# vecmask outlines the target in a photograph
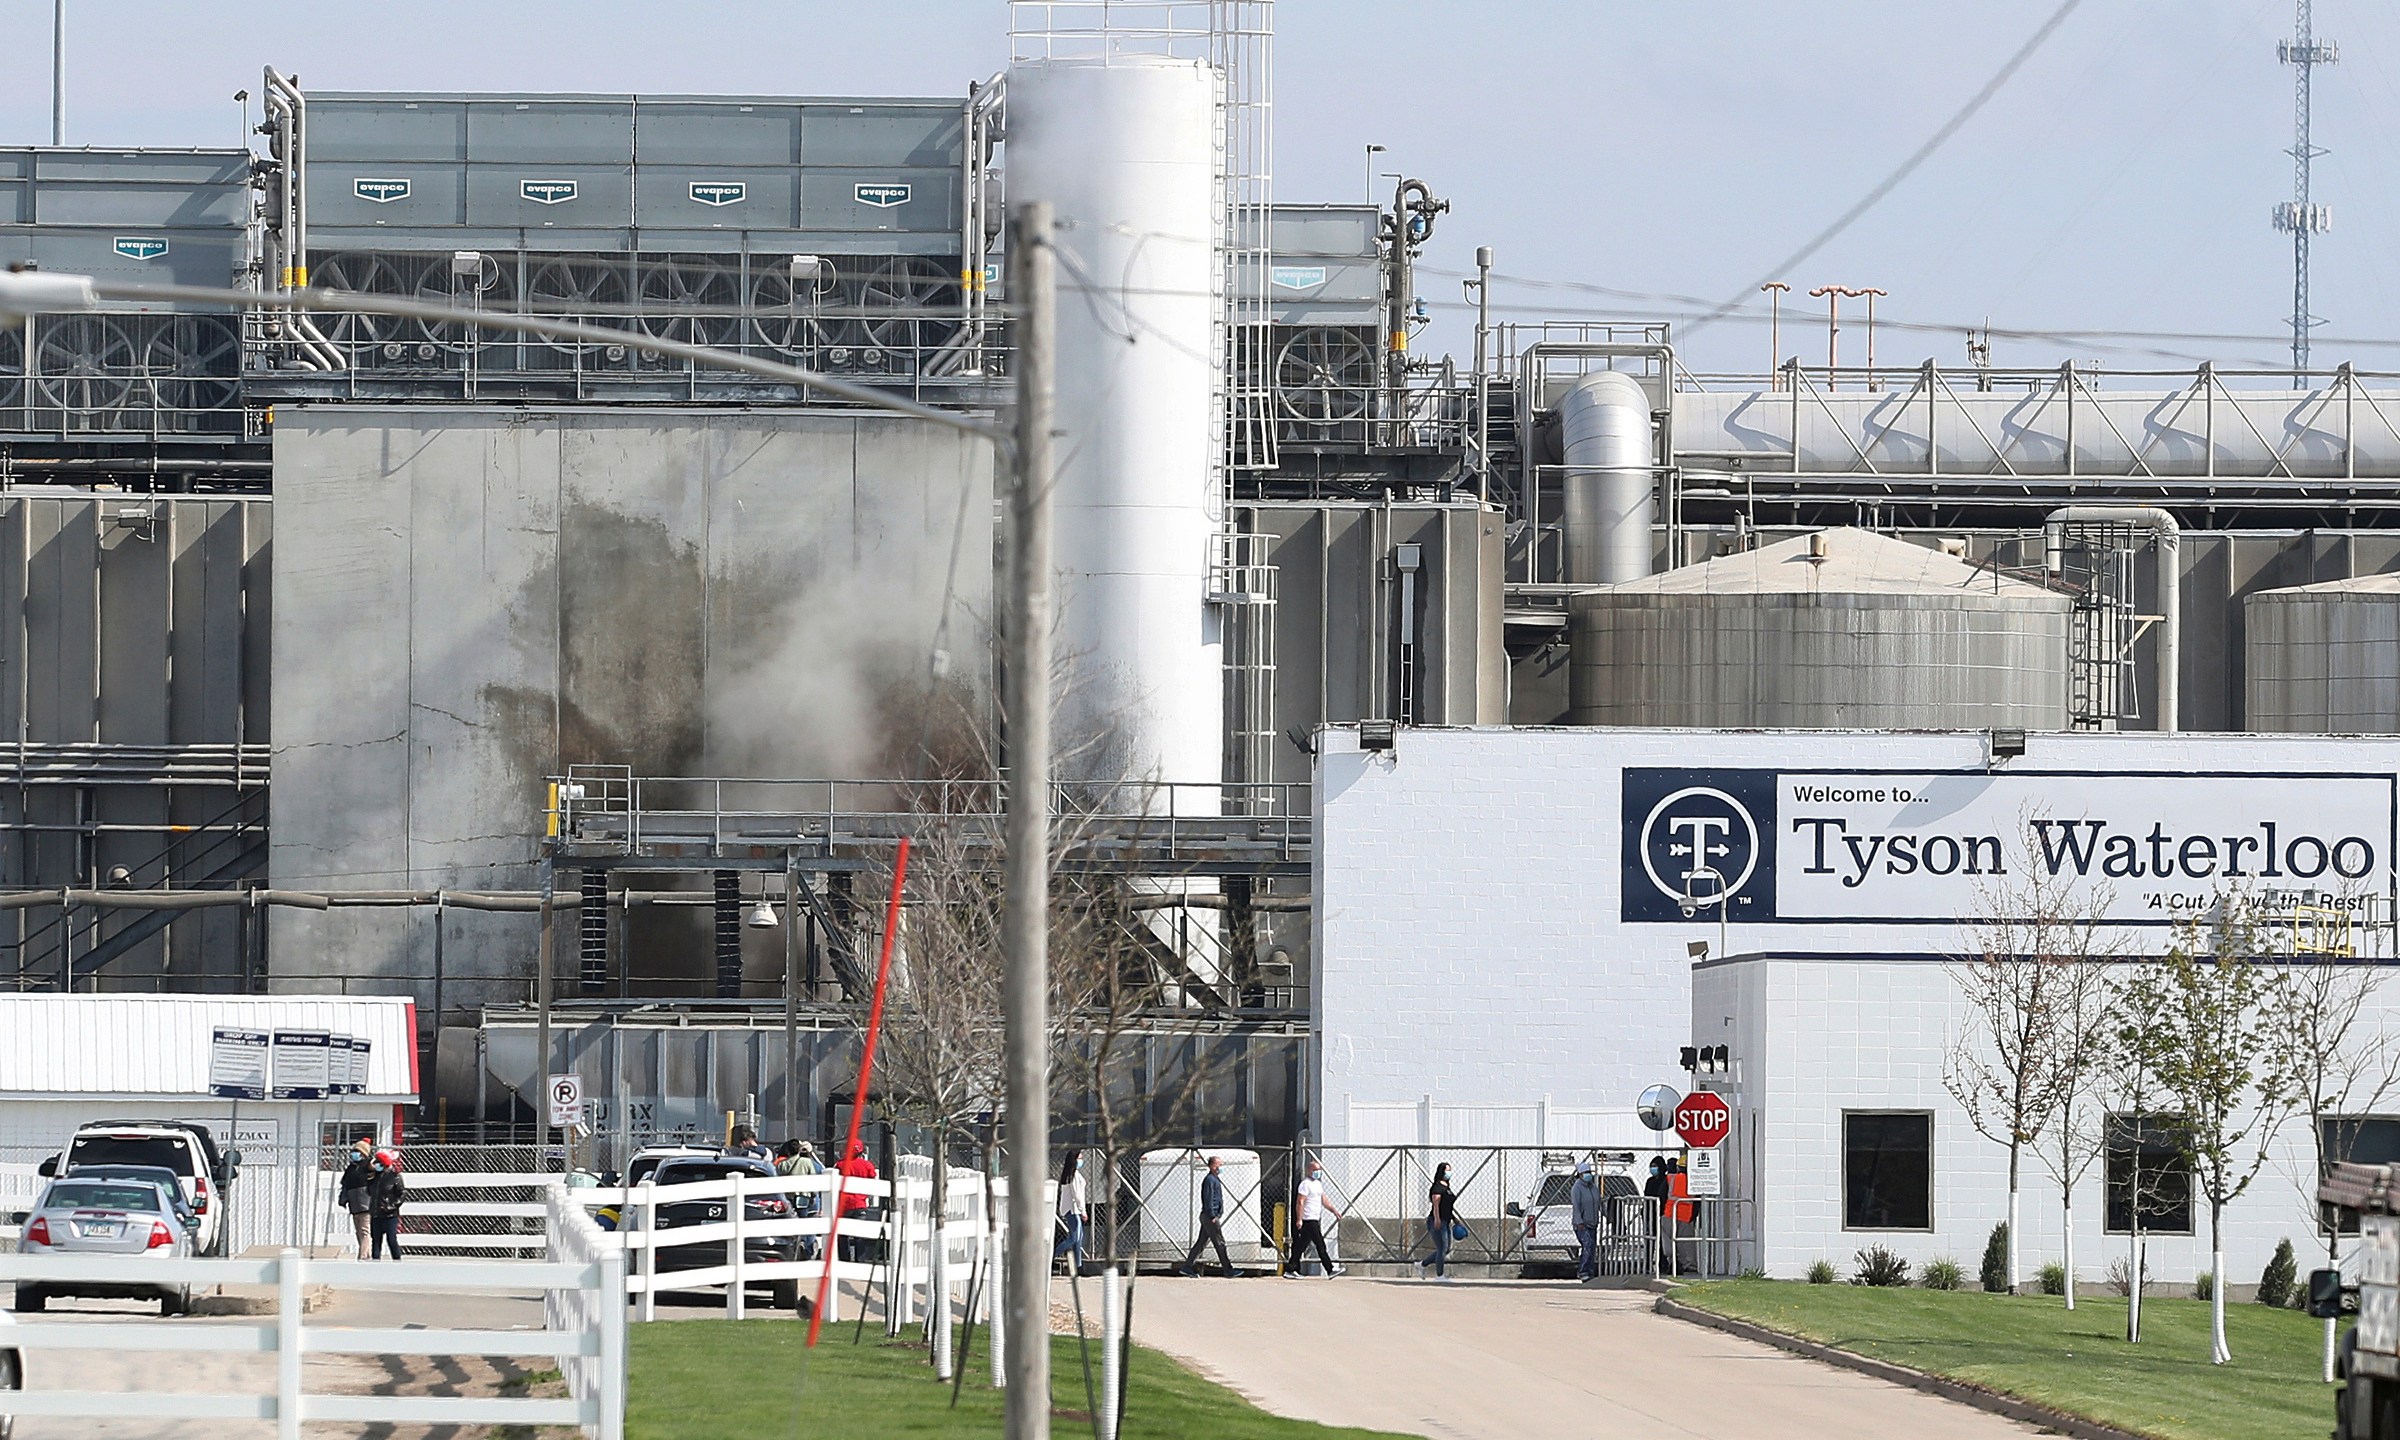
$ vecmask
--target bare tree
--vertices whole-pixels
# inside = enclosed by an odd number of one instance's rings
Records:
[[[2042,1139],[2062,1103],[2061,1086],[2089,1074],[2088,1057],[2063,1055],[2073,1037],[2064,1010],[2089,999],[2082,968],[2094,955],[2107,899],[2076,890],[2072,878],[2046,873],[2036,866],[2021,881],[1995,883],[1981,891],[1969,929],[1973,951],[1945,966],[1966,1005],[1965,1021],[1947,1045],[1943,1082],[1979,1134],[2007,1149],[2007,1269],[2009,1293],[2018,1293],[2021,1273],[2021,1179],[2024,1153]]]
[[[2142,1307],[2147,1282],[2145,1224],[2157,1208],[2153,1201],[2160,1177],[2144,1173],[2148,1141],[2161,1120],[2153,1113],[2162,1100],[2154,1072],[2167,1032],[2163,1012],[2163,987],[2142,983],[2142,971],[2137,970],[2110,985],[2105,1004],[2105,1042],[2097,1052],[2096,1080],[2104,1108],[2116,1114],[2103,1116],[2102,1152],[2121,1139],[2127,1144],[2128,1310],[2126,1336],[2128,1343],[2140,1343]],[[2103,1222],[2107,1218],[2104,1169]]]
[[[2289,1112],[2287,1039],[2279,1025],[2285,977],[2256,962],[2256,930],[2244,907],[2231,897],[2220,905],[2214,926],[2187,921],[2161,963],[2143,968],[2128,985],[2136,1004],[2159,1018],[2149,1057],[2149,1074],[2177,1113],[2176,1137],[2210,1211],[2212,1261],[2211,1363],[2231,1362],[2223,1318],[2228,1288],[2222,1222],[2225,1206],[2245,1193],[2265,1165],[2271,1142]]]

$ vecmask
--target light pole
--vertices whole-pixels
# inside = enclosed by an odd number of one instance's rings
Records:
[[[53,79],[51,144],[55,147],[64,145],[64,87],[63,80],[65,0],[53,0]]]
[[[1875,298],[1887,295],[1884,290],[1874,287],[1866,287],[1853,293],[1863,295],[1867,300],[1866,321],[1867,353],[1867,388],[1871,391],[1878,389],[1875,371],[1874,329]]]
[[[1812,289],[1809,293],[1811,297],[1828,299],[1829,309],[1827,390],[1838,389],[1838,336],[1839,332],[1838,313],[1839,299],[1846,296],[1854,298],[1864,295],[1864,291],[1841,285],[1823,285]]]
[[[1769,369],[1771,389],[1780,389],[1780,370],[1779,305],[1781,295],[1792,289],[1787,282],[1771,281],[1759,286],[1760,290],[1770,294],[1770,365]]]

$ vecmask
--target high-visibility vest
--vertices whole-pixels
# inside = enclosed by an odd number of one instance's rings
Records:
[[[1671,1208],[1673,1220],[1680,1225],[1692,1224],[1696,1214],[1696,1206],[1689,1198],[1689,1178],[1687,1173],[1679,1170],[1671,1176],[1671,1192],[1674,1198]]]

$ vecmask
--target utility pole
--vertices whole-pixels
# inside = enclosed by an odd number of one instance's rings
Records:
[[[2295,74],[2295,141],[2287,152],[2294,160],[2294,199],[2276,206],[2271,216],[2275,228],[2292,234],[2294,250],[2293,304],[2291,349],[2294,385],[2305,388],[2310,362],[2310,331],[2320,322],[2311,314],[2310,283],[2311,235],[2330,231],[2330,208],[2312,202],[2312,160],[2329,152],[2313,145],[2311,125],[2312,76],[2315,65],[2338,63],[2338,44],[2316,38],[2313,28],[2313,0],[2296,0],[2296,38],[2277,43],[2278,60],[2293,67]]]
[[[54,0],[53,51],[53,81],[51,145],[64,146],[64,84],[63,80],[65,0]]]
[[[1005,1271],[1007,1440],[1047,1440],[1051,1405],[1048,1290],[1052,1221],[1044,1199],[1050,1117],[1047,1041],[1047,947],[1052,637],[1052,409],[1055,357],[1053,218],[1050,204],[1034,200],[1018,206],[1010,227],[1008,298],[1016,313],[1018,378],[1014,473],[1008,511],[1005,707],[1009,769],[1006,793],[1003,933],[1006,1156],[1009,1225]]]

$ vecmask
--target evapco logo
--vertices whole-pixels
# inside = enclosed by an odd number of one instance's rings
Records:
[[[854,198],[858,203],[877,208],[892,208],[908,203],[913,195],[913,185],[905,183],[859,183],[854,186]]]
[[[388,204],[408,197],[412,190],[412,182],[404,178],[356,178],[353,183],[354,194],[359,198],[376,204]]]
[[[1275,288],[1298,291],[1312,290],[1324,285],[1328,278],[1328,268],[1321,266],[1276,266],[1271,268],[1271,282]]]
[[[1775,771],[1628,768],[1623,772],[1621,918],[1627,921],[1680,922],[1725,920],[1747,922],[1774,919]]]
[[[689,184],[689,195],[694,202],[711,206],[726,206],[741,203],[746,199],[746,182],[718,182],[694,181]]]
[[[520,183],[520,194],[525,200],[547,205],[554,205],[568,202],[576,199],[579,189],[578,182],[571,180],[525,180]]]
[[[114,252],[120,256],[136,260],[150,260],[164,257],[170,252],[169,240],[157,237],[119,236],[114,238]]]

